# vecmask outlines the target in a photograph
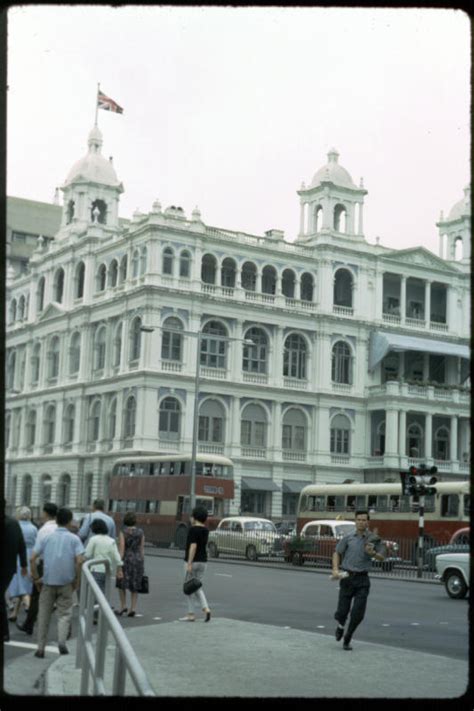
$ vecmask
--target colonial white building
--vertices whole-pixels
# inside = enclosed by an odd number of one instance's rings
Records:
[[[299,489],[309,482],[392,481],[413,462],[436,463],[442,479],[466,479],[469,468],[469,342],[470,192],[439,222],[440,256],[420,247],[398,250],[367,243],[363,229],[364,186],[356,186],[333,149],[308,186],[300,188],[301,229],[294,243],[286,242],[282,232],[271,228],[263,235],[250,235],[206,225],[197,208],[188,219],[180,206],[163,209],[157,199],[147,214],[136,212],[131,221],[119,220],[119,201],[123,188],[111,161],[101,156],[102,135],[96,126],[89,135],[87,155],[74,165],[63,185],[62,225],[52,241],[39,240],[25,274],[7,273],[6,437],[7,453],[7,503],[37,506],[49,499],[82,510],[97,496],[107,496],[107,483],[116,457],[132,453],[191,452],[196,366],[200,362],[198,451],[227,454],[235,463],[236,494],[229,511],[253,512],[277,518],[293,518]]]

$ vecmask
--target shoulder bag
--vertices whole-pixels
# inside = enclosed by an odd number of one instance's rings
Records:
[[[183,587],[183,591],[185,595],[190,595],[196,592],[202,585],[202,581],[195,577],[190,577],[185,580]]]

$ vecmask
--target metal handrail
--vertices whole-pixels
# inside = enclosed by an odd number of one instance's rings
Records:
[[[93,678],[93,695],[106,696],[104,679],[105,661],[107,646],[107,637],[109,629],[115,639],[116,646],[112,689],[109,695],[118,696],[125,696],[126,673],[128,672],[139,696],[157,696],[126,635],[107,601],[110,596],[110,562],[106,559],[92,559],[84,563],[82,567],[80,597],[79,622],[76,661],[76,668],[82,668],[80,696],[88,696],[89,676]],[[106,594],[104,595],[93,576],[89,568],[100,564],[106,566]],[[99,620],[95,647],[92,639],[94,608],[96,602],[99,606]]]

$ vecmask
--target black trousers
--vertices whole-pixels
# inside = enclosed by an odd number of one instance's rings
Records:
[[[348,627],[345,636],[350,639],[358,626],[362,621],[364,617],[370,588],[370,580],[368,575],[351,575],[340,580],[339,596],[337,609],[334,616],[339,623],[344,626],[350,611],[350,618]]]

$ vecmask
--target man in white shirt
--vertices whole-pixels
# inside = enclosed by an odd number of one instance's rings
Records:
[[[91,513],[85,517],[78,534],[78,535],[86,546],[92,535],[91,526],[92,521],[96,519],[101,519],[106,523],[108,531],[108,535],[115,540],[116,538],[116,532],[115,523],[112,517],[104,513],[105,502],[101,499],[97,499],[93,502],[92,509],[92,513]]]

